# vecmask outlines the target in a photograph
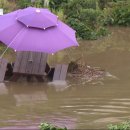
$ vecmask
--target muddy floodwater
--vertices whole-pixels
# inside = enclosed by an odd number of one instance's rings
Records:
[[[33,82],[29,83],[25,81],[11,82],[0,83],[0,127],[5,129],[10,128],[14,129],[23,128],[31,129],[32,128],[37,129],[41,121],[42,122],[49,122],[62,127],[66,126],[67,128],[72,129],[94,129],[107,128],[107,125],[111,123],[121,122],[130,119],[130,28],[122,28],[117,27],[110,29],[111,34],[107,37],[94,41],[80,41],[80,46],[77,48],[66,49],[66,50],[52,56],[49,56],[49,60],[50,64],[55,63],[64,63],[79,59],[81,63],[86,64],[93,67],[100,67],[107,72],[107,76],[99,80],[88,82],[84,79],[79,79],[72,77],[67,76],[66,82],[48,83],[43,83]]]

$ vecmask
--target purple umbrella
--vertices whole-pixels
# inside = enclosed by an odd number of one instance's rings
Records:
[[[56,15],[52,14],[49,10],[45,9],[38,9],[30,7],[29,8],[22,10],[18,11],[17,17],[16,19],[24,24],[28,27],[34,27],[44,29],[52,26],[56,26],[58,24],[58,20]]]
[[[22,10],[18,10],[11,13],[6,14],[0,17],[0,41],[1,41],[7,45],[7,49],[8,47],[12,48],[17,51],[33,51],[50,53],[54,53],[56,52],[72,46],[78,46],[78,42],[76,40],[75,34],[75,30],[74,30],[59,20],[57,16],[52,13],[47,9],[28,7],[28,8]]]

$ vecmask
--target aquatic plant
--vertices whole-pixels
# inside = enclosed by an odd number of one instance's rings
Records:
[[[39,127],[40,129],[41,130],[67,130],[66,126],[65,128],[60,128],[51,124],[47,123],[41,123]]]
[[[118,124],[112,124],[108,125],[108,129],[111,130],[130,130],[130,121],[126,121]]]

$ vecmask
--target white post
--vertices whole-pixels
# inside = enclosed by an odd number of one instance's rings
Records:
[[[3,9],[0,8],[0,16],[3,15]]]
[[[4,15],[3,14],[3,9],[0,8],[0,16]],[[0,64],[1,62],[2,56],[0,56]]]

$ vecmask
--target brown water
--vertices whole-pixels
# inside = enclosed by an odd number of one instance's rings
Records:
[[[111,75],[101,80],[97,81],[87,82],[84,80],[71,78],[67,78],[67,82],[60,84],[61,83],[55,84],[39,83],[35,82],[31,83],[27,83],[26,81],[20,81],[16,83],[9,82],[1,83],[0,86],[0,127],[5,129],[10,128],[36,128],[43,121],[50,122],[55,124],[59,126],[65,126],[68,128],[78,128],[82,129],[87,128],[94,129],[107,128],[106,126],[111,123],[114,123],[130,119],[130,55],[130,28],[111,28],[111,35],[102,39],[95,41],[82,41],[79,48],[68,49],[57,54],[49,58],[50,63],[54,62],[66,62],[80,58],[82,63],[88,64],[89,66],[100,67],[108,71]]]

